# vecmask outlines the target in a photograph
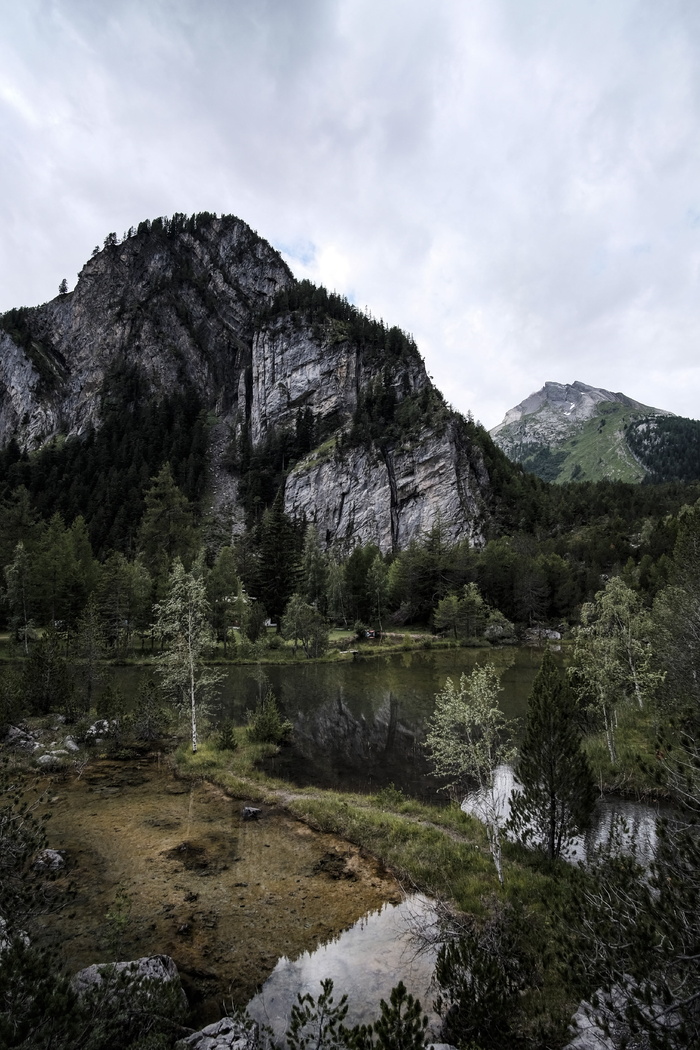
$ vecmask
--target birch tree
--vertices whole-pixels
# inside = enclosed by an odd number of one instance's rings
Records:
[[[513,759],[514,751],[507,739],[510,734],[510,725],[497,704],[497,698],[502,689],[495,667],[489,663],[482,667],[476,667],[470,675],[462,674],[458,685],[448,678],[444,688],[436,697],[435,709],[428,726],[426,747],[434,768],[434,775],[448,779],[444,790],[449,790],[454,798],[461,802],[476,785],[479,795],[481,816],[486,826],[490,848],[499,880],[502,884],[501,842],[504,819],[504,807],[496,786],[497,768]]]
[[[197,752],[197,717],[221,676],[204,665],[204,653],[210,642],[208,622],[209,610],[204,582],[195,570],[186,572],[180,560],[176,558],[169,577],[167,597],[155,607],[156,616],[155,631],[164,641],[165,650],[159,660],[159,671],[164,691],[181,711],[188,711],[191,722],[192,752]]]

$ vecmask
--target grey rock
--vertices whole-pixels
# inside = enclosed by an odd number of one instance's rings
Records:
[[[245,806],[242,811],[242,820],[247,821],[258,820],[260,817],[262,812],[260,808]]]
[[[67,751],[72,753],[77,752],[80,750],[79,746],[71,736],[66,736],[63,742],[63,746]]]
[[[41,746],[30,732],[19,727],[10,726],[4,741],[9,746],[21,750],[32,752],[38,749]]]
[[[648,1006],[639,994],[639,986],[628,976],[624,984],[614,986],[607,992],[599,989],[595,995],[596,1006],[583,1000],[571,1021],[570,1033],[573,1037],[563,1050],[617,1050],[621,1047],[631,1050],[650,1050],[651,1042],[647,1034],[632,1035],[626,1020],[626,1010],[632,1003],[646,1019],[649,1027],[658,1035],[669,1036],[680,1021],[674,1011],[665,1009],[659,1001]]]
[[[48,848],[39,852],[35,858],[33,866],[36,870],[45,871],[57,871],[65,868],[65,860],[63,852]]]
[[[43,754],[36,759],[38,765],[45,766],[60,765],[62,759],[68,756],[69,752],[62,749],[57,749]]]
[[[100,989],[114,977],[120,978],[119,988],[114,990],[116,995],[128,995],[130,977],[134,982],[144,980],[165,984],[172,984],[178,988],[183,1005],[186,1005],[186,997],[180,985],[180,977],[176,966],[172,958],[166,955],[155,955],[131,961],[124,961],[111,964],[94,964],[78,972],[71,980],[71,985],[75,993],[81,997],[96,989]]]
[[[466,440],[459,423],[453,422],[440,434],[425,427],[409,447],[386,449],[383,455],[363,447],[344,450],[341,455],[321,458],[313,454],[294,468],[287,479],[285,490],[285,511],[292,516],[306,515],[326,544],[350,548],[357,542],[374,543],[385,553],[404,548],[411,540],[427,533],[439,522],[447,543],[465,540],[478,545],[483,541],[483,494],[489,483],[483,460]]]
[[[260,1046],[258,1025],[254,1023],[245,1023],[229,1017],[224,1017],[219,1021],[208,1026],[177,1042],[175,1050],[256,1050]]]

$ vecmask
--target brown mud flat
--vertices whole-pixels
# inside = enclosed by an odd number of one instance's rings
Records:
[[[73,902],[46,922],[60,937],[69,973],[93,963],[160,953],[171,955],[179,969],[197,1023],[207,1023],[223,1015],[223,1003],[245,1005],[283,956],[293,959],[340,934],[367,912],[402,898],[399,884],[375,862],[341,839],[314,831],[280,811],[264,808],[259,820],[242,821],[243,801],[231,799],[211,784],[177,781],[152,758],[124,763],[104,760],[91,763],[82,776],[50,777],[43,782],[50,796],[49,846],[66,851],[67,877],[78,892]],[[112,921],[118,891],[127,896],[119,922]]]

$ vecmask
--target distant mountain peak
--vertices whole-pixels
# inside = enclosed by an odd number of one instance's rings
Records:
[[[491,436],[495,439],[507,427],[529,416],[541,414],[543,418],[551,417],[553,428],[553,436],[559,432],[560,428],[555,421],[582,423],[596,415],[600,404],[605,402],[622,405],[628,408],[637,410],[649,415],[670,415],[671,413],[645,405],[620,392],[613,392],[575,380],[572,384],[564,384],[548,380],[541,389],[531,394],[519,404],[507,412],[502,423],[491,430]]]
[[[490,432],[496,444],[512,459],[523,464],[529,470],[551,480],[615,478],[621,480],[641,480],[646,471],[635,458],[623,437],[624,427],[632,421],[653,416],[669,416],[673,414],[644,404],[620,392],[614,392],[576,380],[571,385],[550,381],[507,412],[502,422]]]

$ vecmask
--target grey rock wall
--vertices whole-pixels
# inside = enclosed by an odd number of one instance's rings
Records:
[[[411,448],[398,448],[384,452],[362,447],[322,458],[311,457],[295,467],[288,477],[285,492],[285,510],[290,516],[305,514],[315,526],[323,543],[349,549],[356,542],[374,543],[385,553],[403,548],[413,539],[428,532],[439,522],[449,543],[465,539],[477,544],[483,540],[483,493],[488,484],[485,468],[477,456],[466,454],[453,424],[442,435],[425,428]]]

